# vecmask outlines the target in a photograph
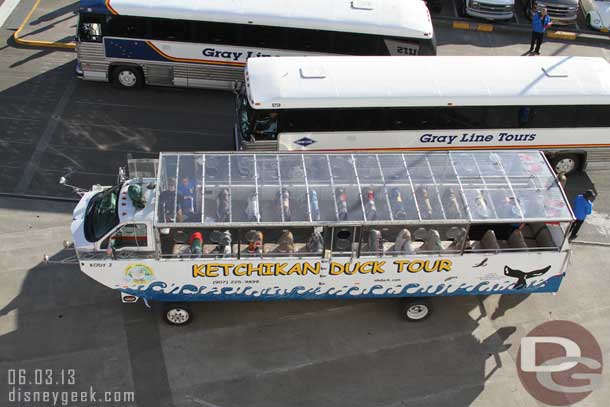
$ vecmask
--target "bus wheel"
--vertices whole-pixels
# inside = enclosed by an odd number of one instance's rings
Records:
[[[176,326],[180,326],[185,325],[191,322],[193,318],[193,314],[191,310],[187,307],[181,304],[170,304],[164,306],[163,315],[164,319],[168,324]]]
[[[574,154],[562,154],[554,159],[553,163],[553,167],[556,173],[558,174],[562,172],[567,175],[579,169],[581,159],[578,155]]]
[[[119,66],[113,69],[112,74],[113,83],[118,86],[122,88],[130,88],[128,89],[138,88],[142,87],[144,81],[142,72],[139,68],[130,66]]]
[[[418,322],[423,320],[427,318],[431,315],[432,311],[432,307],[429,301],[425,298],[416,298],[412,299],[405,299],[401,305],[400,311],[401,313],[401,318],[407,321],[412,322]]]

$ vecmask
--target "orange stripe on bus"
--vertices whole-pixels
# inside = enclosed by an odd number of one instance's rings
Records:
[[[294,152],[307,151],[323,151],[327,152],[340,151],[429,151],[460,150],[482,150],[505,149],[545,149],[554,148],[577,147],[610,147],[610,144],[566,144],[562,145],[545,145],[511,146],[479,146],[440,148],[436,147],[390,148],[355,148],[333,149],[318,149],[296,150],[289,150]]]
[[[110,0],[105,0],[105,4],[107,9],[114,15],[118,15],[118,13],[110,4]]]
[[[165,58],[172,61],[177,62],[203,63],[208,64],[227,65],[244,67],[246,63],[232,62],[226,62],[209,60],[199,59],[177,58],[168,55],[155,46],[150,40],[145,42],[156,52]]]

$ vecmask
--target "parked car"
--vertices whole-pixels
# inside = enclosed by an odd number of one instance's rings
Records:
[[[545,7],[554,25],[567,25],[576,23],[579,7],[578,0],[524,0],[526,15],[531,19],[534,12],[541,7]]]
[[[512,18],[514,14],[514,0],[462,0],[461,7],[461,15],[475,17],[491,20],[507,20]]]
[[[586,18],[587,24],[592,28],[604,32],[608,32],[610,29],[610,0],[580,0],[580,5]]]

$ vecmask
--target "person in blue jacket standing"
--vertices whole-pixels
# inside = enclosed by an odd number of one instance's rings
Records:
[[[576,238],[579,231],[587,215],[591,214],[593,206],[593,201],[595,197],[595,192],[592,190],[588,190],[583,194],[578,194],[575,199],[573,205],[573,210],[576,220],[572,225],[571,234],[569,238],[571,240]]]
[[[544,34],[547,28],[552,25],[550,17],[548,16],[546,8],[542,7],[532,15],[532,28],[531,45],[529,50],[530,54],[532,52],[537,55],[541,54],[540,53],[540,47],[543,41]]]

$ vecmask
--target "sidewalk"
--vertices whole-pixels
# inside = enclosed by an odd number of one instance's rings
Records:
[[[69,43],[75,41],[75,35],[78,19],[78,10],[79,2],[74,0],[45,0],[39,2],[36,6],[36,2],[25,2],[19,7],[27,7],[28,11],[35,7],[35,9],[19,34],[19,39],[27,41],[45,41],[53,43]]]

